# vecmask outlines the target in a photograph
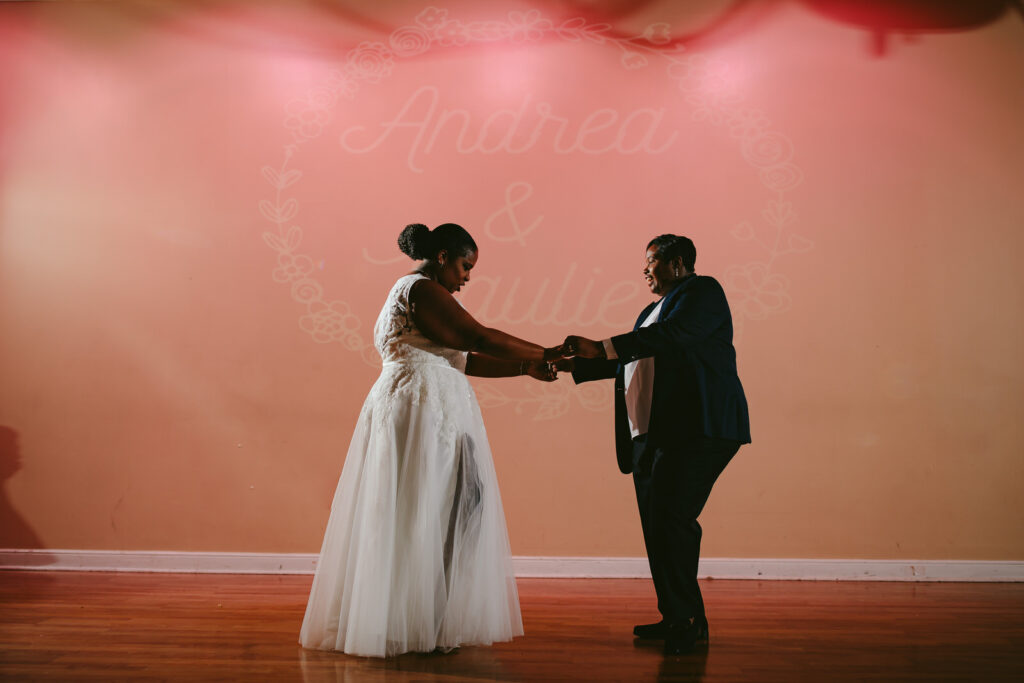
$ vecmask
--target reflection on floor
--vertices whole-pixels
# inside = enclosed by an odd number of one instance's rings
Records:
[[[644,580],[526,579],[519,581],[526,636],[490,647],[466,647],[447,655],[406,655],[385,661],[303,650],[296,643],[311,576],[42,572],[0,572],[0,677],[4,680],[289,680],[301,681],[604,680],[776,681],[945,680],[1024,680],[1024,584],[1002,584],[708,581],[703,583],[711,631],[711,646],[688,656],[664,658],[658,644],[633,641],[632,624],[657,619],[652,586]]]

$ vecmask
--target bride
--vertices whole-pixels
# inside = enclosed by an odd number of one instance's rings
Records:
[[[548,382],[556,377],[548,361],[559,358],[558,348],[547,349],[480,324],[451,296],[469,281],[480,251],[466,229],[448,222],[431,231],[421,223],[407,226],[397,240],[401,251],[423,264],[394,283],[376,323],[373,339],[384,365],[362,408],[336,490],[298,642],[305,647],[379,657],[411,652],[447,651],[458,646],[508,640],[523,633],[504,517],[493,463],[479,407],[467,376],[504,377],[527,374]]]

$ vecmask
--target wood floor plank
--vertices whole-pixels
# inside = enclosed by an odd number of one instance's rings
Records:
[[[309,576],[225,575],[0,571],[0,678],[7,680],[109,681],[113,680],[406,681],[500,680],[515,681],[593,680],[766,681],[1024,681],[1024,584],[735,581],[703,582],[711,630],[711,647],[684,657],[664,658],[658,644],[633,640],[632,625],[657,619],[652,586],[644,580],[525,579],[519,581],[526,636],[490,647],[465,647],[450,655],[407,655],[383,661],[301,649],[296,641],[311,580]]]

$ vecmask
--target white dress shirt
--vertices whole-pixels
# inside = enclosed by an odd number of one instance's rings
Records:
[[[654,357],[649,357],[627,363],[624,369],[625,399],[630,429],[633,439],[648,432],[653,394],[655,363]],[[663,299],[654,308],[640,327],[645,327],[657,321],[662,307]],[[608,359],[615,359],[618,357],[610,338],[602,341]]]

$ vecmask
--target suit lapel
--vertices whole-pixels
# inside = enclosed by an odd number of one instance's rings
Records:
[[[657,322],[660,322],[675,305],[678,300],[689,286],[698,279],[696,275],[691,275],[678,284],[677,286],[664,297],[663,304],[659,313]]]
[[[633,331],[638,330],[649,315],[658,302],[655,301],[646,306],[638,317],[633,329]]]

